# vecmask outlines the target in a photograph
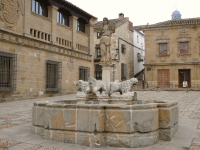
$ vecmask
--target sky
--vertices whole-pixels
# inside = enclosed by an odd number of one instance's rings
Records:
[[[68,1],[82,9],[92,15],[98,18],[98,21],[102,21],[105,16],[109,19],[114,19],[118,18],[119,13],[124,13],[124,17],[129,17],[129,20],[134,23],[132,24],[135,26],[142,25],[146,25],[147,23],[152,24],[169,20],[171,20],[171,16],[173,11],[177,9],[181,13],[182,17],[182,19],[187,18],[193,18],[200,17],[200,0],[97,0],[66,0]]]

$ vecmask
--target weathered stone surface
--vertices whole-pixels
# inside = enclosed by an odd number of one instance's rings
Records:
[[[102,147],[106,145],[105,142],[105,134],[101,133],[93,134],[94,133],[90,134],[91,141],[90,144],[91,147],[98,147],[96,148]]]
[[[52,139],[51,140],[58,142],[64,142],[64,136],[63,131],[54,131],[56,130],[52,131]]]
[[[78,144],[86,146],[90,146],[90,134],[88,133],[78,132],[77,135],[77,144]]]
[[[44,126],[45,120],[45,107],[37,107],[36,110],[36,116],[37,120],[36,121],[36,125],[40,126]]]
[[[159,138],[160,140],[171,141],[175,134],[179,128],[179,126],[180,125],[176,124],[175,125],[171,127],[168,129],[159,129]]]
[[[37,113],[36,108],[38,106],[33,106],[32,109],[32,124],[35,125],[36,125],[36,111]]]
[[[74,108],[71,109],[70,108],[63,110],[64,116],[63,115],[64,119],[64,130],[72,131],[76,131],[77,129],[77,110],[76,108],[72,109]]]
[[[51,109],[50,112],[50,122],[49,127],[52,129],[63,129],[63,123],[64,125],[63,121],[64,123],[63,116],[63,110],[61,109],[53,108],[55,109]]]
[[[119,110],[121,109],[107,109],[106,112],[106,131],[109,132],[117,132],[128,133],[132,132],[131,129],[131,113],[130,109],[125,110],[123,109]]]
[[[158,131],[153,131],[155,132],[143,133],[134,133],[132,139],[132,146],[130,147],[136,148],[141,147],[145,147],[153,145],[157,143],[159,139],[159,135]]]
[[[31,128],[32,133],[36,134],[37,135],[44,136],[45,128],[44,127],[32,126],[32,130]]]
[[[131,147],[131,145],[132,135],[130,134],[125,134],[111,133],[107,133],[106,136],[106,144],[107,146],[118,147],[127,147],[127,148]]]
[[[172,106],[174,107],[164,108],[159,108],[159,128],[170,128],[174,126],[174,125],[178,123],[178,106]]]
[[[152,109],[142,110],[132,110],[132,131],[135,132],[149,132],[154,131],[158,129],[158,109],[156,108]]]
[[[90,108],[88,109],[79,108],[77,111],[77,130],[80,131],[85,131],[89,132],[90,130]]]
[[[69,143],[73,144],[77,143],[77,132],[68,132],[66,131],[62,134],[64,134],[64,141],[65,143]]]
[[[105,110],[102,108],[96,109],[92,108],[94,109],[91,109],[91,117],[90,121],[91,119],[90,128],[90,132],[96,133],[97,132],[103,132],[105,129]]]

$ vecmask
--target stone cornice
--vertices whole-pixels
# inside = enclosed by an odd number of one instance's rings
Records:
[[[200,62],[185,62],[181,63],[148,63],[142,64],[145,66],[166,66],[179,65],[200,65]]]
[[[136,27],[141,29],[139,30],[155,30],[159,28],[171,29],[172,28],[178,28],[182,27],[187,28],[196,28],[196,26],[200,26],[200,18],[191,18],[187,19],[183,19],[171,20],[163,22],[158,23],[151,25],[146,25],[138,27]]]
[[[54,53],[71,57],[87,61],[92,61],[92,55],[86,54],[82,52],[75,50],[70,49],[57,45],[51,43],[46,41],[41,41],[38,39],[32,38],[34,37],[29,37],[18,34],[11,32],[10,32],[6,30],[0,29],[0,41],[6,42],[23,46],[28,47],[34,48],[40,50],[47,51],[51,53]]]

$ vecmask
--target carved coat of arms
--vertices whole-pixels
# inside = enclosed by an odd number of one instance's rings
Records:
[[[5,27],[12,30],[13,28],[17,23],[20,15],[21,13],[23,16],[24,12],[23,14],[24,9],[23,8],[23,4],[21,0],[0,0],[0,16],[1,20],[5,22]]]

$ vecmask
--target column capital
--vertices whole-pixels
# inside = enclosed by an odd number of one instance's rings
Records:
[[[48,9],[52,9],[57,11],[58,9],[59,8],[53,5],[52,6],[48,6]]]
[[[79,18],[75,16],[71,16],[68,18],[76,20]]]

